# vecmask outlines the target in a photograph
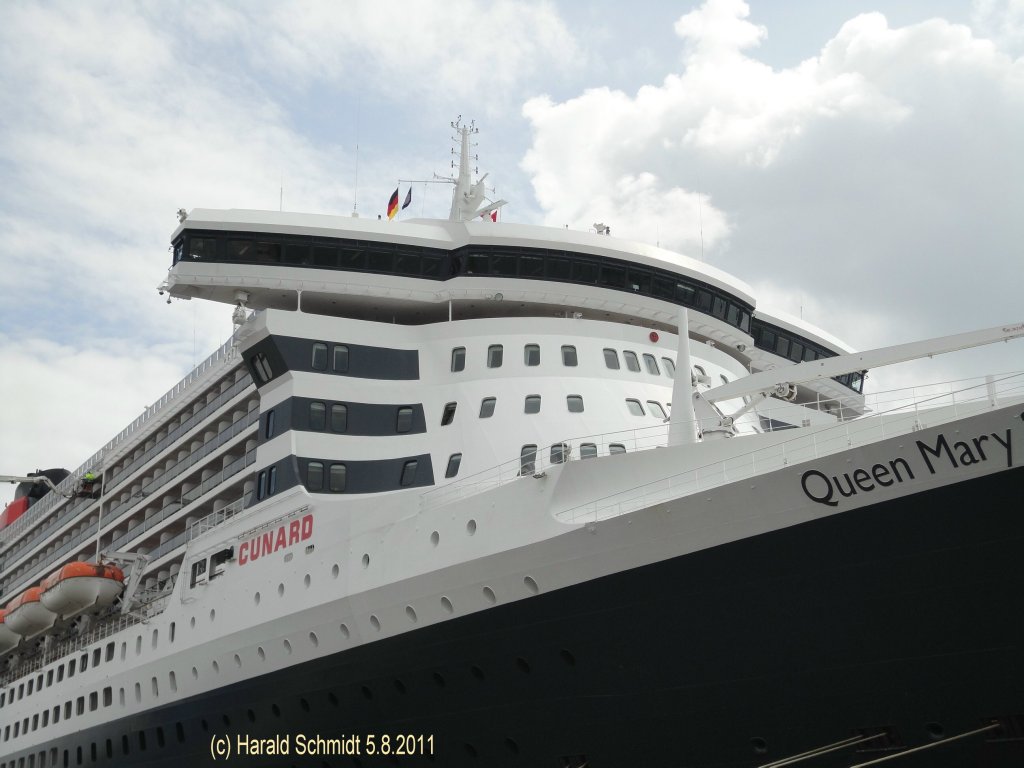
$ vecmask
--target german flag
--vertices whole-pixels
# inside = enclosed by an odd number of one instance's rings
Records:
[[[396,189],[390,198],[387,209],[387,216],[389,220],[393,219],[398,212],[399,196],[399,190],[397,187]]]

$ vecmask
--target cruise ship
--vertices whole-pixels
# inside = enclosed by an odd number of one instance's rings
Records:
[[[400,221],[248,210],[182,210],[172,238],[172,265],[159,291],[169,298],[222,302],[236,320],[233,337],[75,471],[28,472],[0,522],[0,768],[104,766],[525,766],[540,768],[718,768],[746,766],[1019,766],[1024,764],[1024,506],[1024,373],[1004,373],[900,392],[864,394],[867,370],[983,344],[1005,342],[1007,368],[1020,367],[1023,323],[857,352],[825,331],[760,306],[751,288],[721,270],[667,250],[613,238],[603,224],[585,232],[493,221],[484,186],[469,170],[471,127],[455,122],[461,155],[449,219]]]

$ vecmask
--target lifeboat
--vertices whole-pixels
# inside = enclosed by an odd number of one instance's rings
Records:
[[[0,608],[0,655],[16,647],[21,640],[21,636],[10,628],[5,620],[6,610]]]
[[[83,562],[75,562],[66,565],[46,578],[41,584],[41,604],[49,610],[65,619],[89,610],[103,608],[111,605],[124,589],[124,574],[117,566]]]
[[[24,637],[32,637],[52,627],[57,618],[57,614],[44,606],[40,601],[42,591],[41,587],[31,587],[7,603],[4,622],[10,630]]]

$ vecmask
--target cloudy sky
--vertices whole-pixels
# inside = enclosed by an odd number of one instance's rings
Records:
[[[804,317],[861,349],[1024,320],[1019,274],[1024,248],[1024,0],[802,0],[677,2],[450,0],[407,2],[97,2],[7,2],[0,9],[0,473],[17,474],[48,466],[76,467],[225,340],[231,328],[229,307],[165,301],[154,290],[169,266],[168,242],[178,207],[279,208],[312,212],[378,214],[399,178],[421,179],[449,171],[449,122],[459,114],[478,121],[480,166],[508,205],[505,219],[585,229],[598,220],[610,224],[616,236],[657,243],[702,259],[749,282],[763,305]],[[874,373],[873,387],[1024,369],[1024,341]],[[448,189],[418,185],[410,212],[418,216],[447,215]],[[12,498],[13,486],[3,485],[0,502]]]

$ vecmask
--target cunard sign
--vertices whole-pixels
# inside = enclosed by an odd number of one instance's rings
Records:
[[[869,467],[859,467],[841,474],[831,474],[815,469],[806,470],[801,476],[801,486],[804,494],[813,502],[832,507],[838,506],[841,500],[903,483],[921,476],[944,474],[980,464],[990,463],[1002,467],[1004,462],[1007,468],[1014,466],[1011,429],[1006,429],[1004,434],[994,432],[964,439],[952,440],[940,432],[934,440],[917,440],[913,449],[905,456],[898,456],[883,462],[876,463]]]

